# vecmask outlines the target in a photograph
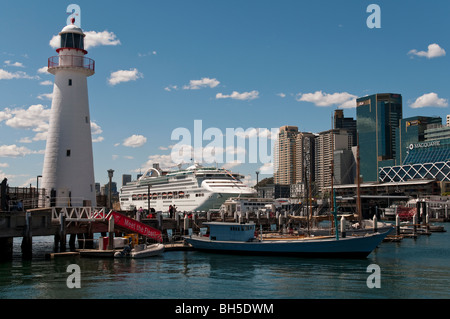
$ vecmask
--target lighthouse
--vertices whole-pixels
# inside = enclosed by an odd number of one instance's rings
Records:
[[[48,58],[48,72],[55,76],[50,119],[44,161],[42,177],[42,186],[45,190],[45,205],[64,207],[96,206],[95,180],[94,176],[92,142],[87,82],[87,78],[95,73],[95,61],[84,56],[88,53],[84,48],[84,34],[81,28],[75,25],[72,18],[72,24],[65,26],[59,34],[61,40],[60,47],[56,51],[59,55]]]

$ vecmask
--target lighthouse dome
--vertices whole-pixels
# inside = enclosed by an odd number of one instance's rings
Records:
[[[81,28],[80,28],[74,24],[70,24],[70,25],[65,26],[59,34],[61,39],[60,49],[61,48],[67,48],[76,49],[84,51],[84,39],[85,35],[82,30]]]
[[[84,34],[81,28],[74,24],[70,24],[65,26],[60,33],[60,36],[63,33],[76,33],[84,35]]]

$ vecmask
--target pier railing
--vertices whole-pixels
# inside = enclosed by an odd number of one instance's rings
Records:
[[[59,222],[62,215],[65,219],[65,221],[70,222],[70,221],[77,222],[105,221],[109,219],[111,215],[112,211],[108,211],[107,208],[83,207],[52,207],[52,211],[51,216],[53,222]]]

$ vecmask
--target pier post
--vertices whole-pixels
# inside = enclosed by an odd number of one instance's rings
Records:
[[[184,235],[188,235],[189,221],[189,219],[187,215],[184,218],[184,226],[183,233]]]
[[[400,218],[398,214],[396,214],[396,235],[399,236],[400,234]]]
[[[283,221],[283,217],[280,213],[278,217],[279,224],[279,228],[280,232],[282,229]]]
[[[248,223],[249,219],[249,212],[246,212],[246,220]]]
[[[413,232],[414,236],[416,234],[417,222],[417,213],[413,215]]]
[[[377,230],[378,225],[377,225],[378,223],[376,215],[374,215],[373,220],[373,229],[374,233],[376,233],[378,229]]]
[[[2,237],[4,238],[0,238],[0,261],[12,260],[13,252],[13,237]]]
[[[346,225],[346,221],[343,215],[340,222],[341,237],[344,238],[346,237],[346,230],[345,232]]]
[[[114,248],[114,218],[112,215],[108,222],[108,230],[109,234],[108,247],[109,250],[113,250]]]
[[[179,213],[175,213],[176,227],[179,231],[180,229],[180,215]]]
[[[66,238],[65,221],[65,217],[63,213],[60,213],[59,217],[60,221],[60,227],[59,231],[60,235],[59,241],[60,239],[60,252],[65,252],[66,250]]]
[[[22,258],[28,260],[32,258],[32,236],[31,232],[32,224],[32,219],[31,214],[30,212],[26,212],[26,217],[25,215],[26,220],[23,239],[22,240],[21,248],[22,252]]]
[[[70,251],[75,251],[76,249],[76,244],[75,246],[77,234],[70,234],[69,239],[69,247]]]
[[[209,210],[207,213],[207,221],[210,222],[211,220],[211,213]]]
[[[425,222],[426,222],[426,231],[429,232],[429,215],[427,211]]]

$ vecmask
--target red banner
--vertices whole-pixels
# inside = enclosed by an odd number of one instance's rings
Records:
[[[140,234],[141,235],[157,240],[162,243],[162,238],[161,231],[128,217],[123,215],[116,212],[111,212],[111,214],[114,218],[114,225],[125,228],[129,230]]]

